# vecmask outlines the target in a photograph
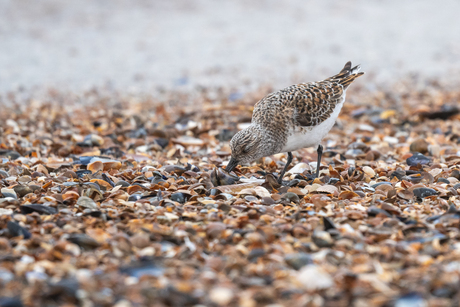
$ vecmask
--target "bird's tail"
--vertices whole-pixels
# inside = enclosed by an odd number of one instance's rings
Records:
[[[350,61],[345,64],[345,65],[343,69],[337,74],[325,80],[334,81],[335,81],[342,85],[345,89],[357,78],[363,75],[365,73],[363,72],[359,72],[361,68],[360,65],[359,65],[352,67],[352,63]]]

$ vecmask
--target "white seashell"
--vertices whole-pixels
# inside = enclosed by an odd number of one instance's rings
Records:
[[[258,196],[262,198],[265,197],[270,197],[271,195],[269,191],[265,188],[261,186],[258,186],[254,188],[254,190]]]
[[[332,194],[336,196],[338,195],[338,191],[337,187],[336,187],[332,185],[325,185],[320,187],[315,191],[318,192],[325,192],[329,194]]]
[[[430,174],[434,177],[435,177],[443,172],[442,171],[442,170],[438,168],[432,170],[428,173]]]
[[[296,164],[293,168],[291,168],[288,172],[292,174],[298,174],[302,173],[307,170],[312,170],[312,167],[306,163],[301,162],[301,163]],[[316,167],[316,164],[315,165]]]
[[[365,174],[366,174],[372,178],[375,176],[375,172],[372,168],[368,166],[364,166],[362,170],[363,170]]]

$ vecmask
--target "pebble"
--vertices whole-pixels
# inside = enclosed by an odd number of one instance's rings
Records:
[[[288,192],[284,194],[283,194],[281,198],[283,200],[290,201],[288,202],[293,202],[297,204],[301,201],[300,200],[299,196],[292,192]]]
[[[285,260],[287,264],[296,270],[298,270],[307,265],[313,263],[313,261],[310,255],[306,253],[292,253],[294,254],[289,254],[285,256]]]
[[[234,296],[233,292],[231,289],[222,287],[216,287],[211,290],[209,294],[211,301],[220,306],[224,306],[229,304],[232,300]]]
[[[101,146],[105,143],[104,142],[103,138],[95,134],[91,134],[84,137],[83,143],[87,144],[91,146]]]
[[[427,157],[420,153],[414,153],[411,157],[407,158],[406,163],[410,166],[417,166],[418,164],[425,165],[430,163],[431,161],[431,159]]]
[[[186,202],[186,196],[182,193],[178,192],[180,193],[173,193],[170,197],[171,200],[174,201],[178,202],[182,204]]]
[[[3,196],[3,197],[7,198],[8,197],[15,199],[17,199],[17,195],[14,189],[2,188],[1,187],[1,192]]]
[[[424,139],[422,138],[420,138],[411,143],[410,147],[410,151],[414,153],[419,153],[424,154],[428,152],[429,143]]]
[[[98,209],[98,207],[94,200],[90,198],[85,196],[82,196],[78,198],[77,205],[84,208],[93,209]]]
[[[185,306],[297,306],[348,305],[351,298],[356,305],[421,304],[437,306],[450,301],[456,294],[452,281],[460,269],[459,250],[460,150],[456,119],[420,120],[420,112],[427,112],[458,95],[439,86],[433,91],[429,82],[421,93],[404,82],[395,91],[374,93],[355,88],[356,100],[383,101],[388,110],[368,106],[365,111],[345,110],[340,115],[339,129],[333,128],[323,142],[324,149],[320,178],[314,178],[316,167],[316,148],[307,148],[293,152],[294,159],[282,186],[276,182],[285,153],[238,166],[230,175],[224,169],[232,151],[228,142],[238,129],[234,123],[249,123],[254,100],[267,95],[266,88],[229,102],[227,89],[202,88],[191,96],[163,89],[162,96],[168,103],[162,105],[160,96],[140,98],[93,90],[75,100],[75,94],[60,95],[58,90],[40,100],[21,101],[26,93],[8,94],[4,99],[17,99],[18,110],[10,111],[5,103],[2,121],[14,118],[14,126],[3,126],[0,153],[0,177],[2,192],[0,202],[0,288],[9,290],[3,294],[20,299],[18,304],[44,306],[68,304],[116,306],[134,305]],[[53,106],[58,99],[60,104],[81,106],[65,108]],[[190,106],[184,105],[189,98],[198,103]],[[399,111],[392,110],[395,100]]]
[[[9,232],[10,236],[15,237],[21,236],[25,239],[29,239],[31,236],[30,232],[25,228],[19,225],[17,222],[9,221],[7,224],[7,228]]]
[[[18,185],[13,188],[13,189],[15,192],[19,197],[23,197],[28,194],[33,193],[33,189],[30,186]]]
[[[334,282],[330,275],[316,265],[311,264],[306,266],[305,266],[298,272],[296,276],[298,280],[303,286],[306,291],[315,291],[329,288],[333,286]]]
[[[66,239],[69,241],[76,244],[82,248],[84,250],[92,250],[100,246],[100,245],[96,240],[85,234],[72,234]]]
[[[429,188],[416,188],[412,191],[415,196],[419,198],[423,198],[435,195],[439,194],[438,193],[436,190]]]
[[[319,247],[329,247],[333,246],[334,242],[334,241],[329,233],[325,231],[321,231],[315,230],[313,233],[312,238],[313,242]]]
[[[38,214],[50,215],[58,213],[58,211],[54,208],[52,207],[39,204],[32,204],[30,205],[24,205],[20,207],[21,212],[24,214],[29,214],[35,212],[40,213]]]

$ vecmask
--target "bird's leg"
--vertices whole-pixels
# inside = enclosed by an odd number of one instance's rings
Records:
[[[288,156],[287,161],[283,170],[280,175],[278,179],[278,183],[281,184],[282,184],[282,180],[286,171],[293,159],[293,157],[291,152],[288,152]]]
[[[318,145],[317,152],[318,157],[317,158],[317,163],[316,178],[319,178],[319,174],[321,161],[323,151],[323,147],[322,145]]]

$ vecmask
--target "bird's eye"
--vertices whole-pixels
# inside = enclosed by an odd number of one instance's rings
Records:
[[[250,150],[250,148],[248,147],[244,147],[242,151],[244,153],[248,153]]]

